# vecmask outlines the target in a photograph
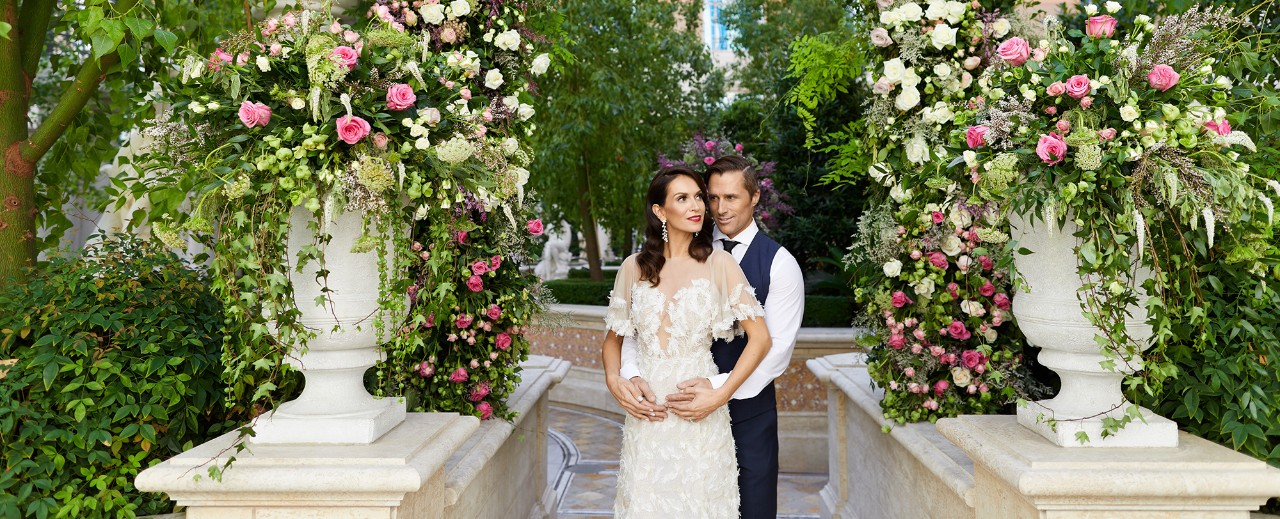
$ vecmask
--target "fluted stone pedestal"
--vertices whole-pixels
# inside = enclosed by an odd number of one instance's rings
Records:
[[[445,492],[444,464],[478,427],[480,420],[451,413],[410,413],[404,422],[370,445],[251,445],[249,450],[236,454],[232,448],[237,438],[233,431],[142,472],[134,482],[140,491],[164,492],[179,505],[186,507],[188,519],[250,519],[266,517],[346,518],[377,518],[382,519],[440,517],[446,504],[438,497]],[[220,482],[207,477],[207,466],[220,465],[232,454],[236,458],[231,468],[225,471]]]
[[[986,519],[1162,519],[1166,518],[1243,519],[1273,496],[1280,495],[1280,469],[1182,431],[1176,447],[1073,449],[1060,447],[1022,425],[1012,416],[967,416],[938,420],[937,429],[971,458],[974,464],[974,497],[976,517]]]

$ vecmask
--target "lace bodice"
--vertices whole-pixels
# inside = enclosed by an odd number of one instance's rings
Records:
[[[742,332],[736,321],[762,317],[764,313],[743,273],[730,254],[716,250],[704,263],[688,258],[667,262],[662,269],[658,286],[641,279],[635,255],[624,261],[610,296],[610,305],[605,319],[606,327],[621,336],[636,336],[641,357],[667,358],[694,355],[708,351],[711,339],[729,339]]]

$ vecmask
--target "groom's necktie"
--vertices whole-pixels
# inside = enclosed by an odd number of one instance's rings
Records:
[[[727,238],[723,238],[725,239],[721,239],[725,251],[731,253],[734,248],[741,243]]]

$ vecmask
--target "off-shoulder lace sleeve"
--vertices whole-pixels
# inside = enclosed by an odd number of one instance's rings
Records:
[[[632,301],[632,290],[638,277],[638,268],[634,255],[624,261],[616,277],[614,287],[609,295],[608,308],[604,321],[606,329],[624,337],[634,335],[636,328],[631,316]]]
[[[742,329],[735,323],[764,316],[764,309],[755,296],[754,288],[750,285],[741,269],[730,254],[716,251],[711,259],[712,263],[712,277],[719,295],[720,304],[712,324],[712,334],[714,338],[727,340],[742,334]]]

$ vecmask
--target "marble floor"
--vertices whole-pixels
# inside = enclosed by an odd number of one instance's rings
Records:
[[[553,406],[549,415],[548,480],[554,487],[559,498],[558,517],[580,519],[613,517],[612,510],[618,465],[618,451],[622,442],[621,423],[618,418],[566,407]],[[787,519],[818,518],[820,503],[818,493],[828,480],[826,474],[806,474],[784,473],[779,476],[779,504],[778,517]]]

